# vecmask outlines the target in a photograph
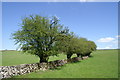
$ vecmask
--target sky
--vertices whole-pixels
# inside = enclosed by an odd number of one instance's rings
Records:
[[[7,49],[8,50],[16,50],[18,45],[13,45],[15,44],[11,34],[18,30],[20,27],[21,22],[23,18],[32,14],[37,14],[43,16],[56,16],[60,19],[60,23],[66,26],[78,36],[80,37],[84,37],[95,42],[97,46],[97,49],[114,49],[118,48],[118,40],[120,37],[120,36],[118,33],[118,3],[116,2],[2,2],[2,47],[0,50],[2,49],[3,50]]]
[[[120,1],[120,0],[2,0],[2,2],[116,2]]]

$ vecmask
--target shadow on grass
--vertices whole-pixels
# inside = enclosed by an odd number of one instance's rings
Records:
[[[67,65],[62,65],[64,66],[60,66],[53,68],[47,70],[60,70]]]
[[[80,63],[82,60],[79,61],[67,63],[69,64],[73,64]]]
[[[91,55],[90,54],[89,58],[93,58],[95,56]]]
[[[66,67],[66,65],[65,63],[63,66],[59,66],[48,70],[60,70],[65,67]],[[70,62],[66,64],[68,64],[74,64],[82,62],[80,61],[82,60],[75,62]]]

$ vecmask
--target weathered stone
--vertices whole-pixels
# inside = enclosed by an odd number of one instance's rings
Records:
[[[88,57],[89,56],[84,56],[83,59],[87,59]]]
[[[81,58],[75,57],[71,59],[58,60],[52,61],[51,61],[47,63],[38,63],[28,64],[24,64],[13,66],[0,66],[0,79],[5,78],[9,78],[13,76],[20,75],[32,72],[41,70],[44,71],[48,69],[53,69],[58,67],[59,66],[63,66],[63,65],[68,63],[71,62],[76,62],[80,60],[81,60]],[[84,56],[83,59],[89,58],[88,57],[88,56]]]
[[[0,80],[3,78],[2,73],[0,73]]]

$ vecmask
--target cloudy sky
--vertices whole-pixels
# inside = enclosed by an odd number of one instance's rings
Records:
[[[75,34],[81,37],[84,37],[95,42],[97,44],[97,48],[100,49],[114,49],[118,48],[118,40],[120,37],[120,36],[118,33],[118,3],[116,2],[83,2],[61,2],[62,3],[57,2],[53,3],[49,2],[31,2],[33,3],[25,2],[16,2],[18,3],[10,2],[3,2],[2,5],[2,22],[3,26],[2,28],[3,36],[2,41],[3,45],[2,49],[14,49],[14,50],[18,47],[14,45],[14,40],[10,39],[11,37],[11,33],[15,32],[16,31],[21,27],[19,26],[17,26],[21,23],[21,19],[26,16],[33,14],[38,14],[44,16],[55,16],[59,17],[61,25],[62,24],[63,24],[69,28],[71,32],[72,31],[76,33]],[[90,0],[92,1],[94,0]]]

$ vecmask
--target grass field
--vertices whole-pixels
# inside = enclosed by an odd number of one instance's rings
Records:
[[[92,53],[92,56],[94,57],[91,57],[85,60],[79,61],[81,62],[67,64],[62,67],[59,68],[54,70],[40,71],[36,72],[32,72],[32,73],[19,76],[14,77],[17,78],[117,78],[118,76],[118,51],[116,50],[99,50],[97,51]],[[10,65],[14,65],[28,63],[34,63],[39,61],[39,58],[35,56],[27,54],[21,54],[20,52],[14,51],[6,51],[2,53],[3,61],[2,60],[3,64],[2,64],[3,66]],[[61,55],[58,57],[50,57],[50,60],[63,59],[67,58],[66,57],[65,55]]]
[[[2,66],[6,66],[15,65],[24,64],[35,63],[39,62],[39,58],[37,56],[29,54],[25,54],[21,52],[15,51],[3,51],[2,54],[2,59],[3,57],[2,62]],[[65,59],[66,57],[66,55],[61,54],[57,56],[50,56],[49,61],[60,60],[61,59]],[[73,57],[76,55],[71,56]]]

